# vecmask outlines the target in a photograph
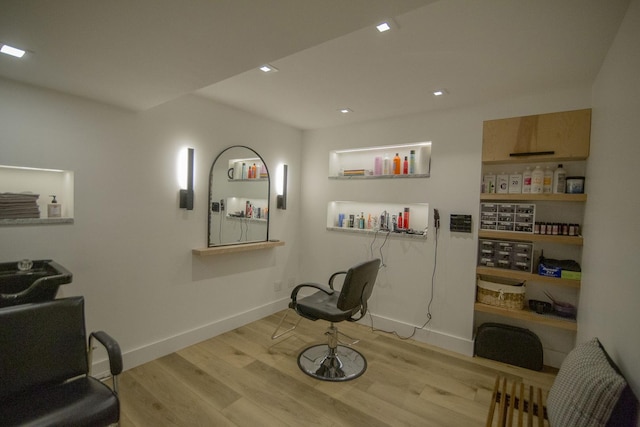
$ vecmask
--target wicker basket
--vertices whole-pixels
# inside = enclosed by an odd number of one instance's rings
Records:
[[[511,281],[507,279],[483,276],[479,276],[477,280],[477,302],[485,304],[510,309],[523,309],[525,297],[525,286],[524,282],[515,281]]]

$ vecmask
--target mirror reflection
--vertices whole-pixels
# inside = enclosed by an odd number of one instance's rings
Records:
[[[268,241],[269,196],[270,183],[268,170],[265,163],[258,153],[246,146],[233,146],[224,150],[215,160],[211,168],[209,186],[209,229],[208,246],[228,245]]]

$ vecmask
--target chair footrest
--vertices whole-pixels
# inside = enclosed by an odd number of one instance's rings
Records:
[[[541,388],[530,386],[526,387],[522,382],[511,380],[498,376],[495,382],[487,420],[486,427],[497,426],[534,426],[541,427],[548,426],[546,407],[545,403],[546,399],[546,395]],[[526,424],[524,424],[525,415],[526,413]]]

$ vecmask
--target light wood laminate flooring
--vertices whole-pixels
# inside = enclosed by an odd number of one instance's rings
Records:
[[[354,346],[367,358],[368,370],[359,378],[346,382],[325,382],[308,377],[297,366],[297,354],[311,344],[326,342],[324,333],[329,322],[303,320],[296,330],[276,340],[270,338],[282,313],[278,313],[124,372],[120,377],[121,427],[164,426],[476,426],[484,426],[495,378],[499,374],[548,390],[555,376],[554,369],[537,372],[485,359],[468,357],[411,340],[402,340],[392,335],[373,331],[368,326],[344,322],[337,324],[340,331],[362,340]],[[292,312],[287,319],[294,319],[298,316]]]

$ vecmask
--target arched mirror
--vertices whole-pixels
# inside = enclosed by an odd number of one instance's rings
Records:
[[[267,166],[259,154],[250,148],[243,146],[231,146],[220,153],[211,166],[209,188],[209,204],[208,247],[268,241],[269,220],[270,181]]]

